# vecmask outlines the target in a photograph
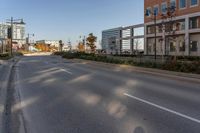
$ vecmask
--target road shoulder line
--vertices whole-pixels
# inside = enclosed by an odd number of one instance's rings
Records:
[[[161,110],[164,110],[165,111],[176,115],[189,120],[197,123],[200,124],[200,120],[199,120],[195,118],[193,118],[189,116],[175,111],[159,105],[153,103],[143,99],[133,96],[127,93],[124,93],[124,95],[128,97],[138,101],[152,106],[157,108]]]

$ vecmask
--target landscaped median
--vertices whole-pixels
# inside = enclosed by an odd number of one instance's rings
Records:
[[[82,53],[78,52],[74,53],[68,52],[55,52],[54,55],[58,55],[64,57],[62,58],[72,59],[76,58],[78,59],[82,59],[96,61],[109,63],[118,64],[122,64],[134,66],[150,68],[154,68],[159,69],[172,71],[188,73],[200,74],[200,58],[196,57],[194,57],[194,59],[191,57],[177,57],[178,60],[174,61],[175,60],[170,60],[163,62],[156,62],[158,63],[148,61],[144,62],[136,61],[130,58],[127,59],[114,57],[110,56],[93,54]]]

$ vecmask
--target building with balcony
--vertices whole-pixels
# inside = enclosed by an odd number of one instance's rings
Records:
[[[144,0],[145,14],[144,18],[145,28],[145,55],[155,55],[155,39],[156,41],[156,51],[157,55],[166,55],[189,56],[200,56],[200,0]]]
[[[13,48],[16,49],[22,47],[22,45],[26,43],[25,32],[25,24],[23,23],[13,23],[13,34],[12,32],[13,36],[12,34],[13,38]],[[6,42],[5,39],[6,41],[8,37],[7,36],[8,29],[11,25],[8,23],[3,23],[1,24],[0,25],[0,38]]]
[[[108,54],[138,54],[136,53],[140,51],[144,51],[144,26],[143,24],[140,24],[136,25],[129,26],[123,27],[121,27],[105,30],[102,32],[102,49]]]

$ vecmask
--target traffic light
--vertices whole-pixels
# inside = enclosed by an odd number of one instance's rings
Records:
[[[7,38],[10,39],[12,38],[12,30],[10,26],[7,30]]]

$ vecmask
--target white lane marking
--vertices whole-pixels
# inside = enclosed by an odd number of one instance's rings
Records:
[[[163,107],[159,105],[155,104],[145,100],[131,95],[126,93],[124,93],[124,95],[131,98],[136,100],[150,105],[160,109],[174,114],[184,118],[192,121],[200,124],[200,120],[196,119],[191,117],[178,112],[172,110],[165,107]]]
[[[60,70],[72,75],[72,73],[71,72],[64,69],[60,69]]]

